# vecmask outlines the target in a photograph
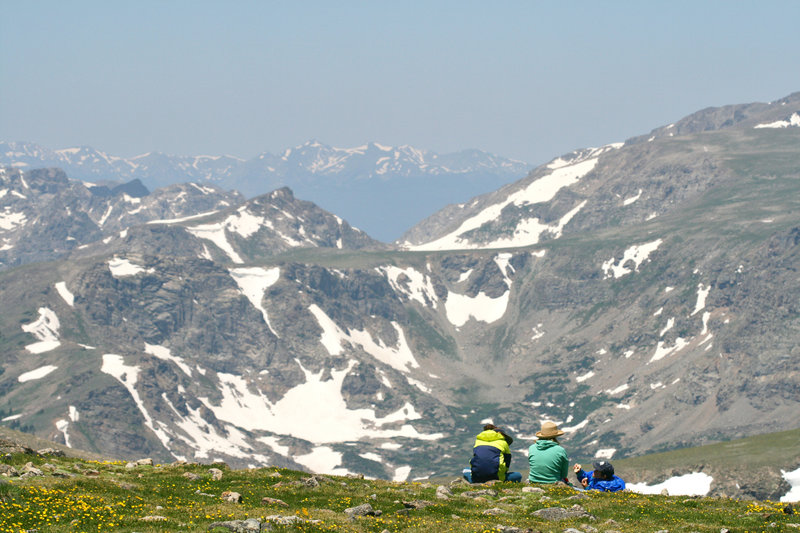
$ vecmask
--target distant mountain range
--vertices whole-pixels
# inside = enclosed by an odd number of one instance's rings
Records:
[[[61,168],[72,178],[96,182],[125,182],[136,179],[152,189],[185,182],[212,184],[224,189],[234,189],[250,198],[287,185],[298,195],[342,216],[380,240],[391,242],[413,225],[448,203],[463,201],[482,193],[488,192],[525,175],[530,168],[526,163],[502,158],[477,150],[467,150],[450,154],[440,154],[407,146],[393,147],[373,143],[349,149],[334,148],[316,141],[310,141],[277,155],[265,152],[248,161],[229,156],[175,156],[158,153],[150,153],[126,159],[109,155],[89,147],[51,150],[32,143],[16,142],[0,142],[0,165],[23,169],[54,167]]]
[[[567,153],[494,191],[445,208],[412,227],[397,244],[381,243],[343,218],[282,188],[248,199],[202,182],[147,191],[135,181],[122,187],[92,187],[58,170],[5,168],[0,175],[0,422],[102,454],[210,461],[219,458],[238,466],[273,464],[336,473],[355,472],[392,480],[452,475],[466,464],[474,437],[486,419],[505,426],[514,434],[513,452],[518,462],[543,420],[556,421],[566,433],[562,441],[572,457],[612,459],[800,427],[800,361],[796,335],[800,328],[800,120],[800,92],[777,101],[706,109],[626,142]],[[744,496],[765,492],[730,482],[724,494]],[[795,470],[797,463],[771,466]]]

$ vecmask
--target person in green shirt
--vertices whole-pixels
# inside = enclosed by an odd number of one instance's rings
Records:
[[[559,444],[557,438],[565,433],[555,423],[546,421],[542,426],[540,431],[536,433],[537,441],[529,447],[528,459],[530,468],[528,482],[535,483],[552,484],[560,481],[569,484],[568,478],[569,470],[569,461],[566,451]]]

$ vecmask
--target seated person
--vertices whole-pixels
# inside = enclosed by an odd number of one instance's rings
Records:
[[[508,471],[511,460],[511,453],[509,445],[514,440],[501,429],[491,424],[486,424],[482,432],[477,435],[473,450],[473,456],[470,462],[471,467],[463,471],[464,478],[471,483],[481,483],[492,480],[520,482],[522,478],[520,473]]]
[[[608,461],[600,461],[593,463],[594,470],[588,473],[584,472],[580,464],[575,464],[573,469],[579,482],[588,490],[595,490],[607,492],[615,492],[625,490],[625,482],[619,477],[615,475],[613,466]]]
[[[528,482],[535,483],[551,484],[561,482],[568,484],[569,461],[565,450],[559,444],[557,438],[565,433],[555,423],[551,422],[544,422],[540,431],[536,433],[537,441],[529,447],[528,459],[529,463],[529,473]]]

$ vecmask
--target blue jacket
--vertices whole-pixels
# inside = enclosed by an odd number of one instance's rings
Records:
[[[625,490],[625,482],[615,474],[611,480],[603,480],[595,479],[593,475],[594,471],[587,473],[581,469],[575,474],[580,482],[585,478],[588,478],[588,484],[586,487],[587,490],[595,490],[607,492],[615,492]]]
[[[486,430],[477,435],[473,450],[473,456],[470,462],[473,483],[481,483],[491,480],[505,481],[507,472],[511,461],[511,452],[508,444],[502,434],[494,430]]]

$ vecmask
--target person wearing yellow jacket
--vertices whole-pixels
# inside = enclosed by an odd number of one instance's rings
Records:
[[[520,473],[509,471],[511,460],[511,453],[509,445],[514,441],[505,431],[491,424],[486,424],[482,432],[477,435],[473,450],[473,456],[470,462],[470,468],[463,471],[464,478],[471,483],[481,483],[492,480],[520,482],[522,478]]]

